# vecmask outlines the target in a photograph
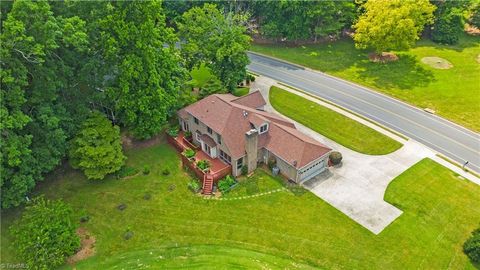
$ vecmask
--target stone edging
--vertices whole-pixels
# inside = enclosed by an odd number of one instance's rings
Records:
[[[284,187],[264,192],[255,194],[253,195],[243,196],[227,198],[219,197],[215,197],[211,196],[207,197],[203,197],[204,199],[209,200],[221,200],[225,201],[232,200],[240,200],[253,198],[271,194],[274,193],[283,191],[287,191],[288,189]]]

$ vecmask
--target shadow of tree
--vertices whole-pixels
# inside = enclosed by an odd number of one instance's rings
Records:
[[[451,45],[441,44],[436,43],[428,39],[422,39],[418,41],[415,47],[417,48],[424,47],[434,47],[435,49],[444,50],[450,50],[458,52],[462,52],[465,49],[479,46],[480,44],[480,36],[474,36],[463,33],[459,38],[459,41],[455,44]]]
[[[377,88],[386,89],[398,88],[403,90],[407,90],[416,87],[424,87],[431,83],[435,78],[433,72],[422,67],[415,57],[411,55],[402,54],[398,54],[400,60],[383,64],[381,63],[374,63],[368,60],[362,61],[356,64],[359,69],[359,75],[368,78],[374,83]]]

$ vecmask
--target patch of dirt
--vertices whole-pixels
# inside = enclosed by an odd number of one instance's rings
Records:
[[[479,64],[480,62],[480,54],[478,54],[476,58],[476,60]]]
[[[434,68],[439,69],[449,69],[453,67],[453,66],[450,62],[445,59],[438,57],[425,57],[421,59],[422,63],[426,64]]]
[[[70,264],[74,264],[78,262],[94,255],[95,253],[95,246],[96,238],[90,234],[85,228],[81,227],[79,228],[78,228],[76,232],[79,237],[80,237],[81,241],[81,246],[79,251],[75,254],[68,258],[67,261]]]
[[[398,56],[393,53],[386,52],[382,52],[381,54],[374,53],[370,53],[368,56],[370,60],[370,61],[378,63],[384,63],[396,61],[399,59]]]
[[[160,132],[160,133],[153,137],[149,139],[145,140],[139,140],[132,137],[127,134],[122,134],[121,138],[122,144],[125,149],[138,148],[146,148],[150,147],[166,142],[165,136],[164,132]]]
[[[480,29],[472,26],[471,25],[467,25],[465,29],[465,32],[470,35],[476,36],[480,36]]]

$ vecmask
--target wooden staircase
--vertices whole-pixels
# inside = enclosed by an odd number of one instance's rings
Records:
[[[212,194],[213,186],[213,177],[211,174],[207,173],[204,174],[203,185],[203,189],[202,193],[205,195],[210,195]]]

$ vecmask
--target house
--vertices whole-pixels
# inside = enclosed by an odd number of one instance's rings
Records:
[[[281,173],[289,179],[298,183],[309,179],[317,175],[326,169],[331,149],[297,130],[293,123],[277,115],[263,110],[266,103],[260,92],[256,91],[245,96],[237,97],[230,94],[215,94],[207,97],[178,111],[179,122],[182,130],[191,132],[193,136],[193,143],[211,158],[218,158],[223,162],[232,166],[232,174],[236,176],[240,175],[244,165],[249,173],[256,169],[259,163],[275,162]]]

